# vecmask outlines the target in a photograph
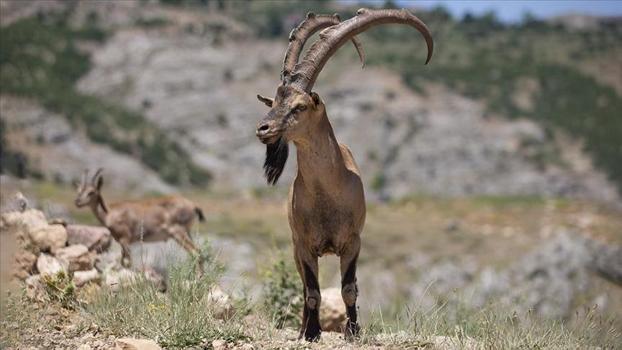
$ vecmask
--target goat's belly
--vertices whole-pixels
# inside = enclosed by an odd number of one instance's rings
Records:
[[[163,241],[167,240],[170,236],[168,235],[166,231],[148,231],[150,232],[146,232],[143,236],[143,241],[148,242],[152,242]]]

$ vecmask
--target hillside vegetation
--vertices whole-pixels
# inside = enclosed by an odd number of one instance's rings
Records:
[[[431,28],[435,42],[434,56],[429,66],[423,66],[425,47],[418,33],[406,26],[383,26],[370,30],[361,36],[369,65],[387,66],[401,74],[405,83],[413,89],[424,93],[424,86],[431,82],[441,83],[465,96],[484,101],[489,114],[512,118],[529,118],[543,126],[551,138],[555,129],[559,129],[583,141],[585,150],[591,155],[596,165],[605,171],[622,192],[622,96],[616,90],[620,85],[622,78],[607,79],[607,75],[615,73],[622,55],[622,19],[601,20],[592,28],[576,30],[563,25],[537,20],[527,14],[522,23],[514,25],[503,24],[491,13],[481,16],[468,15],[461,19],[452,18],[442,7],[431,11],[417,11],[417,15]],[[318,13],[341,13],[343,20],[356,13],[356,7],[340,8],[327,1],[295,2],[251,2],[245,6],[236,6],[232,11],[252,25],[260,36],[270,38],[284,38],[301,14],[310,11]],[[533,155],[533,160],[541,165],[557,161],[555,152],[545,152]],[[604,58],[611,69],[589,69]],[[383,7],[396,7],[390,0]]]
[[[90,69],[89,54],[79,47],[91,44],[100,44],[107,39],[108,33],[96,26],[96,18],[91,18],[90,25],[75,29],[67,23],[70,11],[57,14],[42,14],[36,17],[23,19],[1,29],[2,40],[0,46],[0,84],[2,94],[12,94],[36,99],[47,109],[65,117],[76,130],[83,130],[92,141],[108,145],[119,152],[132,155],[157,172],[167,182],[177,185],[189,184],[204,185],[209,181],[210,176],[207,170],[200,168],[194,164],[187,153],[174,141],[140,114],[123,107],[77,91],[74,85],[77,80]],[[6,154],[6,161],[3,155],[3,168],[10,172],[15,172],[16,165],[9,150],[3,150]]]

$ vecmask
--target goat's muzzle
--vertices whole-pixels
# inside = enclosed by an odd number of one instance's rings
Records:
[[[275,126],[274,120],[264,120],[259,123],[256,130],[256,135],[262,143],[267,144],[272,144],[280,138],[282,131],[281,129]]]

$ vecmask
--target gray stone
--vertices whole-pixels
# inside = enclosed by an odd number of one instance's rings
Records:
[[[115,346],[115,350],[161,350],[162,348],[154,341],[149,339],[127,338],[117,339]]]
[[[79,287],[84,285],[90,282],[92,282],[96,283],[100,281],[101,277],[100,273],[96,270],[98,269],[93,268],[93,269],[86,271],[78,271],[74,272],[73,277],[73,281],[75,285]]]
[[[69,245],[80,244],[84,245],[90,250],[100,253],[109,247],[112,239],[110,232],[108,229],[102,226],[78,225],[71,224],[66,226],[67,236],[68,236],[67,241]]]
[[[81,244],[76,244],[64,248],[58,249],[56,253],[56,257],[66,266],[69,272],[89,270],[93,268],[94,264],[95,258],[94,254],[90,252],[87,247]]]

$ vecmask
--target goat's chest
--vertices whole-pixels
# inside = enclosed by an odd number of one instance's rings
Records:
[[[294,196],[290,210],[290,225],[292,229],[295,241],[301,242],[307,247],[319,255],[334,253],[339,255],[341,248],[349,239],[352,234],[356,234],[356,229],[354,226],[354,215],[353,208],[345,203],[341,202],[321,191],[318,191],[312,195],[302,198]]]

